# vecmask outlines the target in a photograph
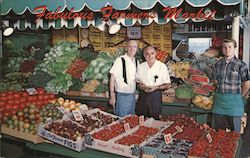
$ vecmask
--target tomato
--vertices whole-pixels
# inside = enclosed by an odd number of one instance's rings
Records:
[[[27,103],[25,101],[24,103],[20,103],[20,107],[19,105],[20,109],[22,109],[27,106]]]
[[[11,111],[12,107],[12,105],[8,105],[8,103],[5,107],[5,111]]]
[[[7,94],[13,94],[15,92],[11,91],[8,91]]]
[[[13,104],[14,102],[14,100],[9,100],[8,99],[7,104]]]
[[[20,103],[20,99],[19,101],[18,99],[14,101],[14,104],[19,105]]]
[[[5,96],[0,96],[0,101],[6,101],[7,99],[7,97]]]
[[[32,95],[34,96],[31,96],[32,101],[37,101],[37,95]]]
[[[29,95],[26,91],[22,91],[21,94],[22,97],[28,97]]]
[[[49,93],[49,98],[52,99],[56,98],[55,97],[55,95],[51,93],[50,95]]]
[[[22,103],[26,102],[26,98],[22,97],[20,99],[21,104]]]
[[[0,94],[1,97],[6,97],[7,93],[6,95],[6,92],[4,92]]]
[[[0,107],[2,107],[7,103],[5,101],[0,101]]]
[[[11,94],[9,94],[6,96],[7,100],[12,100],[13,99],[13,95]]]
[[[47,100],[51,97],[48,96],[50,95],[48,94],[44,96],[44,99]]]
[[[44,100],[44,95],[38,95],[38,100]]]
[[[14,96],[12,97],[16,98],[20,98],[22,96],[20,94],[16,93],[12,95]]]
[[[38,88],[36,89],[38,93],[39,94],[44,94],[45,92],[44,88]]]
[[[19,105],[15,104],[14,104],[12,108],[12,110],[18,110],[19,109]]]
[[[33,100],[32,96],[28,96],[27,99],[27,101],[31,103]]]
[[[37,106],[42,107],[44,105],[42,100],[39,100],[36,102]]]
[[[0,113],[1,113],[6,109],[4,107],[0,106]]]

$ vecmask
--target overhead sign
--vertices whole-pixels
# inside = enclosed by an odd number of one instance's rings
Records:
[[[142,37],[141,28],[142,27],[128,27],[127,30],[127,37],[130,39],[140,39]]]

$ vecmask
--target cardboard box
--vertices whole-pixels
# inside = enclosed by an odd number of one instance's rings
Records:
[[[189,103],[187,104],[191,103],[191,99],[181,98],[175,97],[174,102],[179,103]]]
[[[84,149],[85,149],[84,137],[80,140],[75,141],[62,137],[51,132],[45,129],[44,127],[50,123],[41,125],[40,123],[38,130],[38,135],[51,141],[66,147],[79,152],[83,150]],[[59,120],[59,122],[62,121],[64,120]]]
[[[133,133],[134,132],[139,129],[139,125],[134,128],[115,137],[110,140],[106,141],[103,141],[98,139],[90,138],[84,138],[87,140],[93,139],[89,142],[90,141],[86,141],[86,146],[93,149],[100,150],[106,152],[112,153],[128,157],[139,157],[141,154],[141,147],[147,143],[149,141],[155,137],[153,136],[151,137],[145,140],[145,141],[138,145],[134,145],[128,146],[120,144],[115,143],[115,142],[123,137]],[[157,128],[159,129],[159,132],[161,128],[166,126],[166,122],[159,121],[155,120],[152,118],[148,119],[141,125],[143,125],[148,127]],[[91,136],[93,133],[103,129],[103,128],[107,128],[106,126],[95,131],[93,131],[87,134],[87,136]],[[158,133],[154,134],[157,135],[157,134]]]
[[[101,110],[98,108],[96,108],[86,111],[85,115],[86,114],[90,116],[96,117],[94,116],[93,115],[93,114],[99,112],[104,115],[108,115],[114,118],[118,119],[121,118],[117,116],[106,112]],[[97,117],[96,119],[98,119]]]
[[[80,96],[80,91],[68,91],[67,90],[66,95],[73,96]]]
[[[162,102],[169,103],[173,103],[175,99],[176,98],[172,96],[168,96],[162,95]]]
[[[12,136],[16,138],[17,138],[28,141],[33,142],[35,144],[47,142],[48,143],[52,143],[44,139],[38,135],[37,134],[35,135],[30,134],[15,130],[15,129],[8,128],[6,125],[2,125],[1,130],[2,133],[7,135]]]

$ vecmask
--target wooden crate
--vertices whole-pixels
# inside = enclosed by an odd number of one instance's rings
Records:
[[[1,133],[11,136],[13,136],[13,137],[28,141],[33,142],[35,144],[47,142],[45,143],[51,143],[51,142],[44,139],[38,135],[34,135],[26,133],[19,131],[9,128],[5,125],[2,125],[1,129]]]

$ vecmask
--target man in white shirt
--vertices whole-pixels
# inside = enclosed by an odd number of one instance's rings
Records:
[[[111,74],[110,81],[110,97],[109,102],[113,107],[115,110],[115,114],[121,117],[125,116],[129,114],[134,114],[135,112],[135,96],[136,84],[135,80],[136,74],[137,61],[134,57],[137,51],[138,45],[137,41],[133,40],[129,40],[127,43],[127,53],[117,58],[109,72]]]
[[[144,48],[143,54],[146,60],[146,62],[141,63],[138,67],[137,75],[137,79],[136,79],[140,89],[141,89],[139,96],[138,102],[136,108],[136,114],[139,115],[143,115],[146,117],[152,117],[156,119],[159,119],[159,115],[161,114],[162,107],[162,95],[161,91],[166,89],[170,87],[170,79],[168,70],[165,64],[157,60],[156,59],[156,51],[153,46],[148,46]]]

